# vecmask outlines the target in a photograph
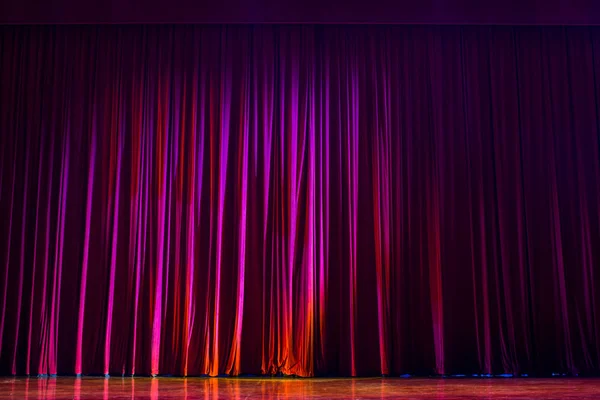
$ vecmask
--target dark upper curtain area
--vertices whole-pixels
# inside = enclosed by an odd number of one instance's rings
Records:
[[[435,24],[567,25],[600,25],[600,3],[594,0],[377,0],[305,0],[298,2],[275,0],[221,0],[217,1],[201,0],[63,0],[42,1],[38,0],[0,1],[0,24],[88,24],[125,23],[164,24],[185,23],[204,24],[243,23],[247,24],[274,23],[282,24],[291,23],[333,23],[350,24],[354,23]]]
[[[600,29],[583,27],[240,26],[2,26],[0,34],[0,374],[163,374],[186,375],[250,374],[323,375],[478,374],[588,374],[600,372],[600,149],[598,96],[600,87]]]

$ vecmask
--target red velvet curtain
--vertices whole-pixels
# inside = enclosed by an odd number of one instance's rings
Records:
[[[236,26],[0,26],[1,101],[0,106],[0,372],[6,374],[254,374],[333,375],[598,373],[600,366],[600,148],[598,96],[600,88],[600,29],[580,27]]]

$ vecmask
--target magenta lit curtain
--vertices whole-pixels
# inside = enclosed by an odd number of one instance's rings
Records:
[[[318,375],[483,374],[588,374],[600,372],[600,29],[583,27],[183,26],[0,26],[0,374],[162,374],[185,375],[253,374]]]

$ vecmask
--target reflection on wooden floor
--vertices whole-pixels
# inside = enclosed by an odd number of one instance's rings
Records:
[[[61,377],[57,378],[0,378],[0,399],[131,399],[135,398],[162,399],[342,399],[503,399],[600,399],[600,379],[525,379],[521,378],[505,379],[388,379],[371,378],[367,379],[290,379],[260,378],[107,378],[78,378]]]

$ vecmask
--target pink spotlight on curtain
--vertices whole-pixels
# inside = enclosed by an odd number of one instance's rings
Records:
[[[598,97],[600,86],[600,31],[596,28],[345,26],[5,26],[0,28],[1,101],[0,106],[0,372],[6,374],[244,374],[341,375],[491,373],[597,373],[600,369],[600,179]]]

